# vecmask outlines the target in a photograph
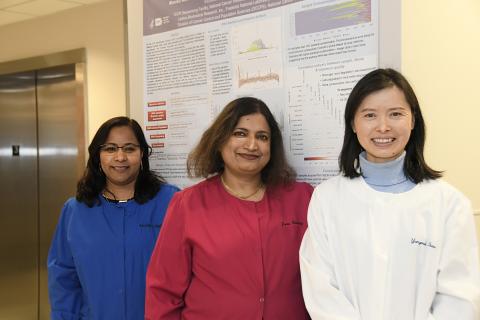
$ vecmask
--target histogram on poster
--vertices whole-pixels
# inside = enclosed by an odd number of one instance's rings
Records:
[[[265,87],[277,87],[280,82],[280,76],[279,72],[271,69],[265,70],[267,69],[261,70],[259,69],[255,71],[246,71],[242,70],[240,66],[237,66],[238,82],[238,88],[245,86],[252,86],[259,85],[263,83]]]
[[[281,47],[281,19],[277,17],[275,18],[266,19],[234,27],[231,32],[232,40],[232,52],[234,56],[250,55],[255,54],[265,54],[280,53]]]

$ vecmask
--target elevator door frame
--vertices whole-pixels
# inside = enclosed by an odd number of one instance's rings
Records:
[[[86,142],[85,137],[86,129],[85,82],[86,71],[85,61],[86,54],[85,49],[77,49],[43,56],[8,62],[0,63],[0,75],[17,74],[29,71],[33,72],[36,77],[44,75],[42,80],[37,83],[34,90],[43,90],[50,93],[55,94],[48,82],[48,73],[45,77],[44,71],[50,69],[54,70],[59,69],[66,65],[73,65],[74,71],[74,80],[70,83],[68,88],[74,95],[76,128],[74,133],[76,142],[76,152],[60,144],[52,148],[48,146],[48,139],[56,132],[47,132],[47,128],[38,128],[35,134],[35,141],[27,142],[39,151],[32,153],[29,161],[36,164],[35,171],[28,173],[37,177],[32,187],[36,187],[38,192],[29,199],[24,199],[33,207],[28,210],[34,210],[36,217],[27,217],[24,227],[32,229],[32,238],[36,238],[36,243],[33,247],[29,247],[29,254],[36,255],[29,263],[35,263],[36,275],[27,276],[24,282],[33,283],[31,291],[28,295],[34,295],[34,306],[28,305],[36,315],[34,319],[49,319],[49,313],[50,309],[48,301],[46,262],[46,257],[54,229],[56,225],[60,211],[59,199],[49,199],[44,196],[54,192],[58,194],[65,190],[56,190],[50,184],[56,181],[43,181],[49,179],[49,173],[58,169],[52,164],[57,158],[70,154],[70,160],[75,163],[67,168],[69,170],[73,169],[75,173],[75,182],[81,176],[85,167],[86,151]],[[38,99],[38,92],[36,92],[37,101],[35,103],[35,127],[40,126],[41,117],[46,118],[53,116],[48,114],[41,114],[46,110],[37,110],[42,107]],[[75,183],[68,192],[68,196],[74,196]],[[65,115],[58,115],[61,106],[56,106],[57,111],[57,119]],[[41,186],[50,183],[48,188]],[[20,153],[27,151],[22,147]],[[53,153],[49,159],[48,153]],[[27,301],[33,301],[30,296]],[[2,188],[9,187],[3,184]],[[42,81],[42,87],[38,87]],[[60,197],[65,198],[65,194]]]

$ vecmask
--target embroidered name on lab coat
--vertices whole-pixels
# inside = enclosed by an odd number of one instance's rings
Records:
[[[420,246],[424,246],[432,248],[436,248],[435,244],[434,246],[430,241],[420,241],[414,238],[411,239],[411,244],[415,244]]]
[[[293,225],[299,225],[299,226],[303,225],[303,222],[299,221],[291,220],[293,221],[282,222],[282,225],[283,227]]]

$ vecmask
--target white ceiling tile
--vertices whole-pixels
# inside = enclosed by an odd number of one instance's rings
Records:
[[[0,26],[1,26],[13,23],[18,22],[29,19],[32,17],[24,14],[12,13],[0,10]]]
[[[21,13],[33,15],[37,16],[46,15],[60,11],[80,6],[80,4],[75,3],[71,2],[67,2],[56,0],[36,0],[11,7],[5,10],[10,12]]]
[[[17,5],[24,3],[34,1],[32,0],[0,0],[0,9],[2,9],[7,8],[12,6]]]

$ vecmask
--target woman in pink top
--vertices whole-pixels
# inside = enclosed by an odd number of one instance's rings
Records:
[[[312,188],[309,184],[295,182],[295,173],[286,161],[281,134],[277,123],[265,103],[255,98],[245,97],[230,102],[203,135],[199,143],[189,156],[187,164],[190,175],[207,179],[176,194],[171,202],[147,272],[146,309],[146,319],[184,319],[188,320],[237,319],[292,320],[309,319],[302,297],[298,257],[299,246],[306,228],[306,214]]]

